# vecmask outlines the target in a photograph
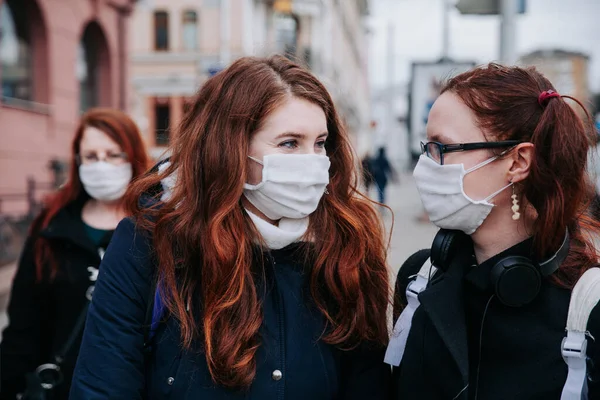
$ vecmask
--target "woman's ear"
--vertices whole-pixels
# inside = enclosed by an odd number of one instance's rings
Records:
[[[534,152],[535,149],[533,143],[522,143],[518,145],[510,152],[509,157],[512,161],[511,167],[508,172],[508,181],[515,183],[525,180],[528,177],[533,160],[535,155]]]

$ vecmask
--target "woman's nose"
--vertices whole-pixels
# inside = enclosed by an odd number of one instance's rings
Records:
[[[316,148],[315,146],[311,144],[307,144],[307,145],[302,146],[300,150],[300,154],[320,154],[320,149]]]

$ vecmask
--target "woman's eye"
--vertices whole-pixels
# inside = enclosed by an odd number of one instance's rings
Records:
[[[319,148],[325,148],[326,144],[326,141],[324,140],[322,141],[320,141],[316,143],[316,146]]]
[[[110,159],[114,160],[122,158],[122,154],[120,153],[108,153],[107,156],[108,159]]]
[[[280,144],[279,143],[279,147],[284,147],[289,149],[293,149],[297,147],[298,145],[296,140],[291,140],[289,141],[284,142]]]

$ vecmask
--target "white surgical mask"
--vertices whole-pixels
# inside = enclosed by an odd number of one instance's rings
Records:
[[[496,160],[498,156],[489,159],[467,170],[460,164],[441,165],[425,155],[421,155],[413,174],[424,207],[432,223],[441,228],[462,231],[470,235],[478,229],[490,213],[494,205],[488,202],[504,190],[512,185],[512,182],[482,200],[474,200],[467,196],[463,188],[464,176],[481,168]]]
[[[250,156],[253,161],[263,165],[262,176],[262,182],[256,185],[244,184],[244,195],[250,203],[270,219],[277,220],[284,218],[298,219],[307,217],[316,210],[329,182],[329,172],[330,162],[328,156],[309,154],[274,154],[264,156],[262,162]]]
[[[85,190],[92,198],[102,201],[113,201],[121,198],[124,194],[132,178],[132,165],[128,163],[117,165],[111,164],[103,161],[90,164],[84,164],[79,166],[79,176]]]

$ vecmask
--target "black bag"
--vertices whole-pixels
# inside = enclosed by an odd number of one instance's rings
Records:
[[[36,370],[26,375],[26,387],[24,392],[16,397],[20,400],[49,400],[53,398],[52,391],[62,383],[64,378],[61,367],[65,357],[71,349],[76,339],[82,331],[85,324],[88,309],[91,302],[87,301],[76,322],[65,344],[62,348],[54,357],[54,362],[43,364],[37,367]]]
[[[52,391],[62,383],[64,378],[60,367],[66,356],[84,327],[90,302],[88,301],[81,312],[75,325],[67,341],[59,353],[55,355],[53,363],[42,364],[33,372],[26,374],[26,388],[24,393],[18,395],[17,399],[22,400],[52,400]],[[151,329],[155,294],[157,286],[157,280],[154,276],[152,283],[147,305],[145,317],[144,332],[144,348],[145,356],[148,357],[151,351]]]

